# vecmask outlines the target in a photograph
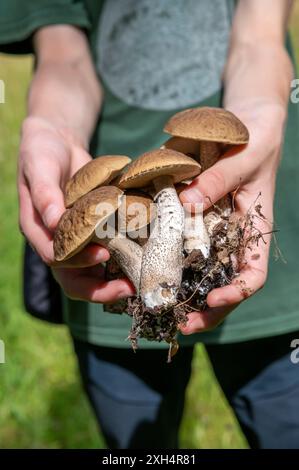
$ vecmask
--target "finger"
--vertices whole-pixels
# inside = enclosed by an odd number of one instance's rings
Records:
[[[219,308],[209,308],[204,311],[200,312],[193,312],[188,314],[188,320],[186,325],[180,325],[180,330],[182,334],[187,335],[198,333],[209,330],[213,329],[221,323],[225,318],[233,309],[232,307],[221,307]]]
[[[24,164],[24,172],[25,182],[29,190],[33,205],[47,229],[53,231],[56,227],[61,216],[65,210],[63,193],[60,187],[61,179],[61,171],[57,163],[47,160],[47,166],[42,171],[36,172],[34,165],[29,163],[29,161]]]
[[[247,181],[249,174],[248,170],[245,166],[246,149],[242,146],[238,146],[237,149],[230,150],[221,157],[218,162],[195,178],[191,184],[184,190],[180,194],[180,199],[183,204],[203,204],[203,210],[206,210],[224,196],[233,191],[242,183]]]
[[[115,302],[115,301],[135,294],[135,290],[129,280],[125,278],[111,281],[104,281],[102,278],[87,270],[82,270],[74,275],[67,269],[61,271],[57,270],[55,276],[65,292],[67,296],[73,299],[88,301],[98,303],[104,303]]]
[[[54,259],[53,246],[52,238],[51,234],[44,225],[39,215],[33,206],[29,190],[26,184],[20,182],[19,187],[19,224],[22,232],[32,246],[39,254],[44,262],[48,264],[52,263]]]
[[[92,160],[92,158],[88,152],[83,148],[81,147],[76,146],[72,148],[72,155],[70,176],[74,175],[81,167],[88,163]]]
[[[223,287],[212,290],[208,295],[207,300],[208,307],[219,307],[235,305],[245,300],[254,294],[264,286],[267,276],[267,268],[265,265],[264,269],[249,267],[245,268],[239,276],[233,280],[231,284]]]
[[[82,276],[88,276],[93,277],[99,282],[105,280],[105,276],[106,268],[101,264],[100,264],[86,268],[74,268],[55,266],[51,266],[52,273],[55,278],[59,284],[63,284],[67,278],[71,281],[76,278]],[[63,285],[60,286],[63,287]]]
[[[81,252],[75,255],[71,258],[65,261],[61,262],[54,262],[50,265],[54,267],[77,268],[82,268],[89,267],[103,263],[109,261],[110,255],[107,249],[97,244],[90,244],[84,248]]]

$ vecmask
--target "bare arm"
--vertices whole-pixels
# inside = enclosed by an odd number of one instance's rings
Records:
[[[276,174],[279,163],[290,89],[290,83],[293,75],[292,64],[284,45],[286,28],[292,4],[291,0],[239,0],[233,23],[229,53],[224,73],[224,107],[235,113],[248,127],[250,134],[250,141],[248,146],[235,152],[230,151],[214,166],[200,175],[192,186],[199,192],[204,199],[206,209],[210,204],[210,200],[216,201],[226,194],[238,188],[235,200],[236,211],[243,216],[262,190],[261,203],[268,222],[258,221],[258,228],[263,232],[269,232],[272,228],[274,195]],[[189,323],[182,331],[187,334],[215,327],[232,310],[245,298],[240,285],[240,280],[255,294],[266,282],[269,253],[270,235],[264,237],[267,241],[267,245],[259,244],[259,257],[253,261],[248,255],[247,263],[237,279],[229,286],[213,290],[208,297],[208,312],[191,314]],[[195,202],[193,193],[193,201],[189,201],[188,191],[181,194],[183,201]]]
[[[240,0],[235,14],[232,31],[230,49],[224,75],[225,91],[225,97],[224,104],[240,106],[246,100],[266,101],[276,103],[285,112],[289,96],[290,82],[293,73],[291,61],[285,48],[285,40],[287,24],[293,0]]]
[[[65,129],[79,140],[87,147],[98,115],[100,111],[102,100],[102,89],[95,72],[85,34],[72,26],[50,26],[37,31],[34,38],[34,44],[36,55],[36,70],[31,84],[28,102],[28,116],[33,117],[43,118],[59,129]]]
[[[81,30],[71,26],[61,25],[42,28],[34,35],[34,44],[36,55],[36,67],[28,98],[28,115],[23,124],[20,149],[18,183],[20,208],[20,227],[31,244],[48,264],[53,265],[53,231],[61,215],[65,210],[62,190],[65,183],[76,170],[91,159],[87,151],[89,141],[101,108],[102,92],[92,61],[86,36]],[[55,275],[69,296],[103,302],[107,302],[127,293],[132,293],[132,287],[125,281],[114,281],[110,283],[104,283],[101,269],[97,265],[110,257],[107,250],[98,246],[90,246],[67,263],[67,269],[55,269]]]

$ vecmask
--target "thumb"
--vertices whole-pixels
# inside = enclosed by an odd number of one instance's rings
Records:
[[[227,194],[235,190],[240,185],[241,175],[237,164],[228,160],[221,160],[194,179],[192,183],[184,190],[180,194],[180,199],[182,203],[203,204],[203,211],[206,210]]]
[[[59,171],[50,165],[45,172],[41,172],[37,175],[31,175],[31,178],[27,180],[33,205],[39,214],[46,228],[52,231],[56,228],[58,222],[62,214],[65,210],[63,193],[60,187],[60,178]]]
[[[43,164],[43,171],[41,171],[41,164],[25,165],[24,174],[30,193],[33,205],[48,230],[53,231],[56,227],[59,220],[62,214],[65,210],[64,197],[61,187],[61,182],[64,178],[65,167],[59,161],[48,158],[48,154],[45,152]],[[90,156],[82,147],[73,147],[72,152],[71,166],[70,170],[72,174],[85,164],[91,160]],[[33,163],[37,160],[32,159]]]

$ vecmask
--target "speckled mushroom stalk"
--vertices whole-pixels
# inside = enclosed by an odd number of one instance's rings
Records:
[[[138,293],[139,289],[141,268],[142,248],[136,243],[113,229],[113,233],[106,228],[108,219],[116,212],[120,205],[123,193],[120,189],[112,186],[104,186],[92,191],[78,199],[71,208],[66,210],[62,216],[55,231],[54,240],[54,253],[56,261],[61,262],[70,258],[82,250],[90,242],[98,243],[108,249],[110,253],[115,259],[123,271],[131,281]]]
[[[184,221],[184,212],[179,200],[174,186],[172,177],[168,176],[160,176],[154,180],[154,185],[156,190],[156,194],[154,200],[156,204],[157,215],[153,230],[144,248],[142,259],[140,294],[147,308],[152,308],[174,304],[176,300],[182,277],[182,263],[183,243]]]
[[[144,154],[130,164],[127,170],[122,176],[119,185],[123,188],[136,188],[144,187],[152,182],[155,188],[156,217],[152,231],[148,240],[143,249],[141,269],[140,294],[146,307],[152,309],[159,309],[175,304],[182,277],[184,216],[184,212],[178,197],[174,184],[186,179],[193,177],[200,173],[200,165],[191,158],[179,152],[171,150],[158,149]]]
[[[117,232],[114,237],[99,238],[95,235],[92,241],[99,244],[107,249],[110,254],[120,267],[123,272],[130,280],[134,286],[137,294],[139,293],[140,277],[141,271],[142,249],[136,242],[127,238],[123,235]]]
[[[210,253],[210,239],[204,220],[202,210],[198,210],[193,213],[185,213],[184,241],[184,248],[185,252],[189,254],[195,250],[200,250],[204,258],[208,258]]]
[[[190,211],[185,211],[184,240],[184,251],[189,254],[194,250],[200,250],[204,258],[208,258],[210,251],[210,238],[204,222],[203,213],[201,208],[197,207],[194,213],[191,214]],[[186,155],[190,156],[194,158],[198,158],[200,150],[200,142],[194,140],[177,137],[173,137],[166,141],[161,148],[167,148],[182,152]],[[181,190],[186,188],[181,187]]]

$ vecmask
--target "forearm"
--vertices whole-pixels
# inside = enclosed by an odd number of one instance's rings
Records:
[[[224,106],[236,106],[240,107],[245,106],[248,101],[252,102],[253,100],[257,103],[271,103],[281,107],[282,110],[286,110],[289,97],[290,85],[293,75],[293,68],[289,56],[283,46],[278,44],[269,43],[262,45],[257,44],[243,45],[235,45],[230,54],[227,64],[224,77],[224,85],[225,89],[224,100]]]
[[[246,107],[246,103],[256,102],[257,106],[261,103],[275,105],[281,109],[282,114],[286,112],[290,89],[290,84],[293,74],[293,67],[289,56],[285,48],[285,30],[292,1],[273,0],[272,6],[277,5],[270,20],[268,20],[270,13],[266,10],[269,6],[269,0],[240,0],[233,24],[229,54],[224,74],[224,106],[235,108]]]
[[[92,133],[100,110],[102,99],[101,87],[95,72],[84,33],[74,28],[65,26],[46,28],[36,33],[34,40],[36,55],[36,67],[28,98],[28,111],[29,121],[39,119],[47,125],[48,123],[67,135],[67,137],[74,138],[87,148]],[[55,49],[55,41],[57,42]]]

